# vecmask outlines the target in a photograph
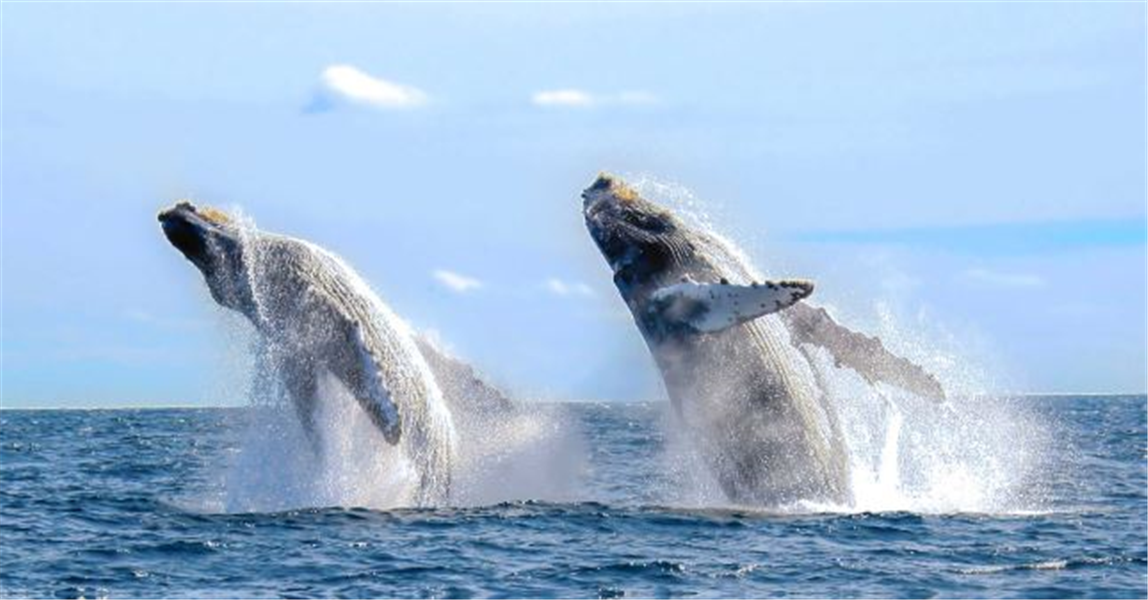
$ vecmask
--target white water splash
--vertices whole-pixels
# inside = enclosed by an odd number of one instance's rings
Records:
[[[579,499],[589,456],[581,430],[567,407],[535,403],[524,403],[512,411],[501,414],[472,414],[456,415],[456,422],[459,426],[461,450],[456,465],[452,503],[459,506],[478,506],[525,499],[553,501],[573,501]]]
[[[309,507],[363,507],[383,510],[416,505],[419,474],[400,446],[389,446],[340,381],[328,376],[320,388],[319,411],[316,420],[319,448],[314,449],[290,406],[282,402],[272,406],[251,405],[248,423],[227,472],[219,510],[227,512],[270,512]],[[476,506],[523,499],[562,501],[577,500],[588,456],[581,434],[564,407],[525,404],[507,413],[456,415],[458,451],[452,468],[452,484],[447,506]]]
[[[1008,399],[988,396],[957,397],[940,404],[882,384],[872,385],[850,370],[837,368],[827,351],[815,353],[815,365],[829,389],[825,390],[842,426],[843,442],[849,450],[853,502],[843,507],[809,506],[819,510],[881,511],[1008,513],[1039,508],[1041,491],[1027,487],[1040,465],[1047,442],[1042,425]]]
[[[345,506],[387,508],[411,505],[418,490],[418,474],[401,447],[387,444],[374,425],[342,385],[331,376],[325,376],[320,383],[315,443],[305,434],[291,407],[282,402],[271,406],[252,406],[246,431],[226,477],[222,510],[228,512],[270,512],[309,507]]]

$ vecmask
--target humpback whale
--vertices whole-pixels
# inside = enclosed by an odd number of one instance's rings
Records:
[[[884,381],[928,397],[944,395],[936,380],[916,365],[887,351],[879,340],[852,331],[836,323],[825,310],[801,302],[813,292],[813,282],[802,280],[756,281],[751,266],[720,238],[692,227],[665,208],[641,197],[635,190],[613,176],[602,174],[583,193],[583,214],[588,231],[613,272],[614,281],[662,375],[669,398],[726,496],[735,503],[778,505],[799,500],[846,502],[850,499],[848,461],[833,411],[818,381],[811,353],[818,347],[826,349],[840,365],[853,369],[870,381]]]
[[[508,401],[460,362],[439,352],[431,343],[418,339],[398,316],[393,313],[340,257],[302,240],[239,226],[232,217],[216,209],[181,202],[157,215],[168,241],[201,271],[213,299],[222,306],[240,313],[253,324],[263,344],[262,358],[295,409],[305,430],[314,443],[318,387],[321,376],[332,375],[349,391],[388,443],[402,448],[414,464],[420,481],[416,501],[421,505],[441,503],[448,498],[456,432],[439,381],[456,393],[481,397],[491,407],[507,406]]]

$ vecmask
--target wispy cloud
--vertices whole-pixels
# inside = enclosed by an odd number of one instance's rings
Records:
[[[432,272],[434,279],[455,293],[465,293],[482,288],[483,284],[480,280],[451,271],[443,269],[438,269]]]
[[[998,287],[1009,287],[1028,288],[1044,286],[1046,282],[1043,277],[1030,273],[1014,273],[995,271],[982,268],[970,268],[960,273],[959,278],[967,282]]]
[[[564,297],[571,296],[592,297],[595,295],[593,289],[585,283],[574,281],[567,281],[557,278],[550,278],[545,281],[544,285],[546,290],[555,295]]]
[[[660,101],[657,96],[649,92],[633,90],[607,94],[597,94],[584,90],[572,88],[545,90],[535,92],[531,97],[531,102],[537,106],[549,108],[588,108],[611,105],[626,105],[630,106],[655,104]]]
[[[333,108],[335,101],[339,100],[380,109],[403,109],[419,107],[427,103],[428,95],[422,90],[414,86],[393,82],[367,73],[354,66],[343,64],[337,64],[326,67],[321,75],[321,91],[308,108],[308,112],[319,112]]]
[[[556,90],[539,91],[533,94],[531,98],[532,103],[539,106],[550,107],[591,107],[594,103],[594,99],[592,95],[585,91],[574,89],[560,89]]]

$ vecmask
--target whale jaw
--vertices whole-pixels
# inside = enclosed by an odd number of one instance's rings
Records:
[[[244,273],[244,245],[238,230],[227,215],[221,211],[209,207],[199,208],[186,201],[180,201],[173,206],[158,213],[157,218],[168,241],[201,272],[214,299],[221,305],[252,317],[253,296]]]
[[[157,217],[161,225],[163,233],[170,243],[190,261],[202,270],[207,266],[208,258],[208,247],[207,232],[201,218],[197,215],[193,206],[187,202],[180,202],[171,208],[161,211]]]

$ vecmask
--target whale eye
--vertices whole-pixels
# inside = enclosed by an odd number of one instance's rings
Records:
[[[657,215],[653,215],[643,212],[632,212],[628,214],[627,221],[632,225],[639,228],[648,233],[657,234],[665,233],[670,230],[670,223],[665,219]]]

